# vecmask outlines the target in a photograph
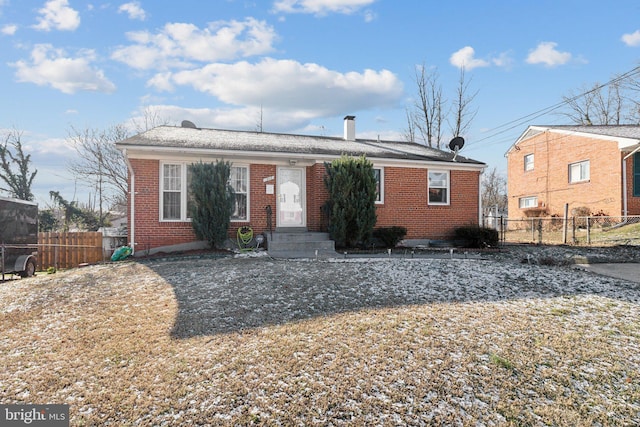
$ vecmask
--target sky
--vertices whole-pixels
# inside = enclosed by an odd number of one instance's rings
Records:
[[[356,137],[404,140],[407,128],[406,110],[416,101],[416,67],[424,66],[427,72],[437,76],[445,99],[454,99],[462,67],[476,116],[464,136],[466,143],[461,155],[485,162],[490,167],[506,173],[505,152],[529,125],[568,124],[566,118],[556,113],[534,114],[560,102],[570,91],[605,82],[640,65],[640,4],[635,0],[617,0],[606,4],[599,0],[437,0],[138,0],[83,1],[75,0],[0,0],[0,136],[18,129],[24,147],[38,173],[32,188],[41,206],[50,205],[49,190],[59,191],[64,198],[86,203],[90,191],[67,171],[76,154],[68,135],[74,130],[104,130],[121,123],[132,130],[150,116],[175,126],[188,119],[199,127],[334,136],[343,136],[343,116],[356,115]]]

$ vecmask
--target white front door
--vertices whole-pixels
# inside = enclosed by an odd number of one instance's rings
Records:
[[[277,174],[277,219],[276,226],[281,228],[288,227],[305,227],[306,223],[305,168],[283,167],[279,167]]]

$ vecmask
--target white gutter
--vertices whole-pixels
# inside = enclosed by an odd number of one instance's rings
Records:
[[[122,152],[129,171],[130,181],[130,199],[129,197],[130,205],[130,224],[128,224],[129,230],[130,242],[130,246],[132,250],[131,255],[133,256],[135,253],[135,174],[132,166],[127,156],[127,150],[125,147]]]

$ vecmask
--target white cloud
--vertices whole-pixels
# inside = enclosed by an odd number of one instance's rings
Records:
[[[69,8],[68,0],[50,0],[37,12],[41,15],[38,19],[38,24],[33,27],[39,30],[48,31],[52,29],[74,31],[80,24],[80,18],[78,12],[70,7]]]
[[[634,33],[626,34],[624,34],[621,38],[622,41],[627,45],[631,47],[635,47],[640,46],[640,30],[636,30]]]
[[[499,67],[508,68],[512,66],[514,61],[513,60],[510,52],[504,52],[493,58],[492,59],[493,64]]]
[[[264,22],[252,18],[248,18],[243,21],[222,21],[210,23],[207,28],[201,29],[192,24],[184,23],[168,23],[156,35],[146,31],[128,33],[127,37],[135,44],[117,49],[112,55],[112,59],[117,60],[137,69],[152,69],[185,68],[190,66],[192,61],[209,62],[233,59],[255,55],[265,54],[273,51],[273,44],[277,37],[273,28]]]
[[[239,130],[256,130],[262,117],[263,130],[267,132],[289,132],[293,129],[307,129],[310,122],[319,116],[307,111],[281,111],[272,108],[256,106],[215,108],[187,108],[175,105],[159,104],[153,105],[147,105],[132,115],[131,119],[127,122],[127,126],[132,129],[136,129],[136,124],[144,122],[145,110],[150,110],[159,117],[166,118],[169,125],[180,125],[182,120],[190,120],[199,127],[206,128],[232,129]],[[342,116],[346,113],[341,110],[338,115]]]
[[[333,13],[352,14],[365,7],[372,4],[377,0],[279,0],[274,3],[274,11],[285,13],[303,13],[319,15],[325,15],[329,13]]]
[[[42,154],[47,155],[51,154],[64,156],[72,154],[73,147],[70,144],[65,138],[47,138],[43,139],[30,141],[27,145],[28,149],[34,153]]]
[[[7,24],[0,29],[0,32],[5,35],[14,35],[16,32],[18,28],[18,26],[14,24]]]
[[[81,91],[105,92],[109,93],[115,91],[115,85],[105,77],[103,71],[90,66],[95,59],[95,53],[91,50],[81,50],[76,58],[67,57],[64,51],[54,48],[47,44],[40,44],[35,46],[31,53],[31,61],[18,61],[9,65],[16,68],[16,77],[19,82],[27,82],[36,84],[40,86],[50,86],[64,93],[71,94]]]
[[[267,58],[254,64],[245,61],[233,64],[210,64],[198,69],[181,71],[175,73],[156,76],[149,84],[159,84],[156,88],[160,89],[167,84],[187,86],[216,97],[227,104],[242,106],[262,106],[276,111],[300,114],[305,117],[314,117],[339,114],[349,111],[394,105],[403,97],[403,85],[396,75],[387,70],[340,73],[312,63],[302,64],[292,60],[278,60]]]
[[[490,62],[485,60],[475,58],[475,51],[471,46],[467,46],[453,53],[450,58],[450,63],[455,66],[459,68],[463,68],[468,71],[480,67],[486,67],[490,65]]]
[[[137,19],[143,21],[146,19],[146,14],[144,10],[141,6],[139,2],[136,1],[123,4],[118,8],[118,13],[127,13],[130,19]]]
[[[370,10],[366,10],[364,13],[364,19],[366,23],[372,22],[377,19],[377,14],[374,12]]]
[[[526,60],[527,63],[532,64],[543,64],[548,67],[552,67],[568,63],[572,58],[572,54],[567,52],[561,52],[556,49],[557,43],[553,42],[541,42],[535,49],[531,50]]]

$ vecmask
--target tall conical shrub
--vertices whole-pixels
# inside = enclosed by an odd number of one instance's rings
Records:
[[[190,191],[191,201],[189,208],[192,226],[197,237],[208,242],[213,247],[220,247],[226,241],[233,207],[233,191],[229,184],[231,163],[223,161],[216,161],[216,163],[205,163],[201,162],[190,165],[191,178]]]
[[[375,204],[377,187],[372,163],[363,156],[356,158],[344,155],[340,158],[325,164],[327,173],[324,180],[329,196],[326,207],[329,214],[329,233],[339,247],[351,247],[364,242],[370,237],[377,220]]]

